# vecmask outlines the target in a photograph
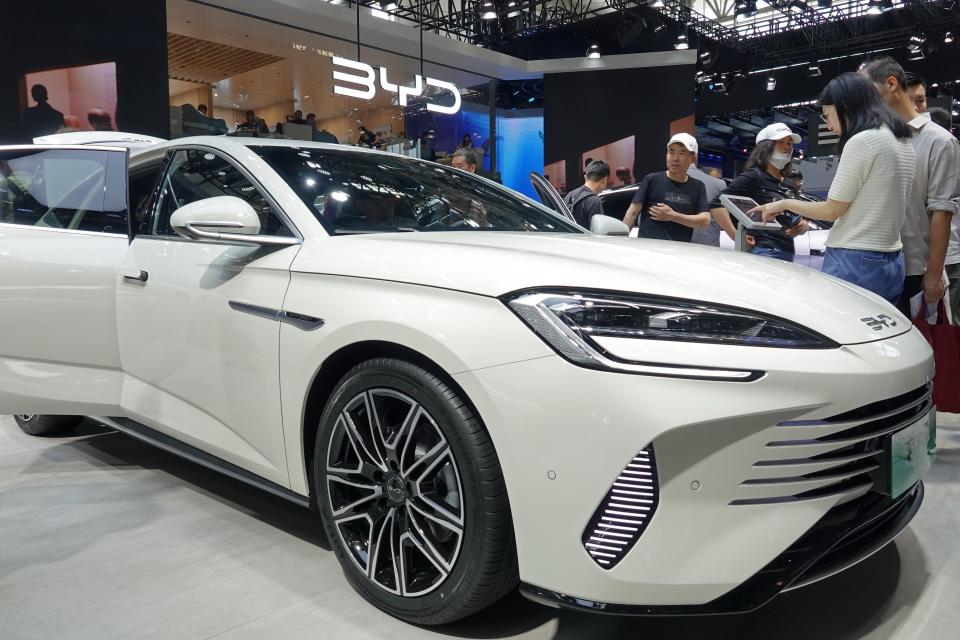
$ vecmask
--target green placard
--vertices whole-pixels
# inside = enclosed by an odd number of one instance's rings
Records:
[[[897,498],[917,483],[932,465],[936,450],[936,411],[932,408],[926,417],[891,435],[890,459],[891,467],[891,496]]]

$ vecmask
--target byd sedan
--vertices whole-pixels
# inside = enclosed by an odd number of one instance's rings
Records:
[[[448,622],[478,612],[515,588],[545,604],[585,610],[653,615],[744,611],[843,569],[887,545],[918,511],[932,451],[931,350],[905,317],[871,293],[803,267],[707,247],[591,234],[545,207],[489,181],[429,162],[340,146],[253,138],[199,137],[135,147],[49,145],[0,148],[0,413],[14,414],[26,434],[45,435],[67,430],[86,416],[316,511],[349,581],[369,602],[399,618],[427,625]]]

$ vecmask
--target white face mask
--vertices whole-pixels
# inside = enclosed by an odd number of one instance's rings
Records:
[[[790,163],[792,158],[791,154],[788,154],[775,151],[771,156],[768,162],[777,168],[777,169],[781,170]]]

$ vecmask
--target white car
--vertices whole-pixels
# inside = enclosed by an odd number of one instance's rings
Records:
[[[26,433],[41,435],[69,429],[85,415],[318,512],[348,579],[368,601],[398,617],[425,625],[448,622],[479,611],[519,585],[526,596],[559,607],[650,615],[742,611],[854,564],[890,541],[919,509],[933,423],[931,349],[909,321],[875,295],[803,267],[712,248],[590,234],[550,210],[491,182],[428,162],[347,147],[253,138],[202,137],[121,149],[91,145],[0,148],[0,413],[13,413]]]

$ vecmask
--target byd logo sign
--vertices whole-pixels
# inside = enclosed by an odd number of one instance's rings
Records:
[[[333,79],[361,86],[364,89],[355,89],[334,84],[334,93],[367,100],[372,99],[376,92],[375,80],[377,75],[373,67],[364,63],[333,56],[332,61],[334,66]],[[452,106],[444,106],[428,102],[426,106],[427,110],[444,114],[455,114],[461,109],[461,97],[458,89],[454,84],[419,75],[415,75],[415,83],[413,87],[399,86],[388,81],[386,68],[379,67],[379,79],[382,89],[399,95],[399,106],[407,106],[408,99],[422,96],[425,81],[427,86],[438,87],[453,95],[454,101]],[[338,66],[361,72],[360,75],[337,70]]]

